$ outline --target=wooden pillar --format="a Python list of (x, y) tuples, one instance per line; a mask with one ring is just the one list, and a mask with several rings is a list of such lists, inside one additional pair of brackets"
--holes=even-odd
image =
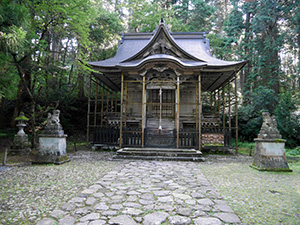
[(238, 100), (237, 85), (237, 75), (235, 75), (235, 123), (236, 139), (236, 153), (238, 153)]
[(122, 137), (123, 121), (123, 98), (124, 92), (123, 94), (124, 90), (124, 76), (122, 72), (121, 79), (121, 102), (120, 117), (120, 149), (122, 146)]
[(125, 108), (124, 123), (125, 128), (127, 125), (127, 113), (128, 109), (127, 111), (128, 105), (128, 82), (125, 81)]
[(217, 103), (216, 98), (217, 92), (215, 91), (213, 95), (214, 103), (214, 114), (216, 114), (217, 110)]
[(225, 118), (225, 88), (223, 85), (222, 92), (222, 97), (223, 107), (222, 111), (223, 117), (223, 132), (225, 132), (225, 121), (226, 123)]
[(109, 93), (107, 89), (106, 96), (106, 112), (109, 112)]
[(110, 98), (111, 102), (111, 112), (114, 112), (114, 96), (112, 91), (111, 96), (111, 100)]
[[(217, 97), (218, 97), (217, 102), (217, 110), (218, 118), (220, 118), (220, 109), (221, 105), (220, 102), (221, 104), (220, 97), (220, 89), (218, 89), (218, 90), (217, 94), (218, 92)], [(220, 128), (220, 124), (218, 122), (218, 128)]]
[(210, 92), (210, 113), (214, 112), (213, 111), (213, 97), (212, 99), (213, 94), (214, 93)]
[(101, 100), (101, 127), (103, 127), (103, 121), (104, 107), (104, 86), (102, 83), (102, 87)]
[(142, 147), (144, 147), (145, 139), (145, 132), (144, 134), (145, 126), (145, 85), (146, 87), (145, 82), (145, 76), (143, 76), (142, 87)]
[(201, 123), (202, 117), (202, 108), (201, 104), (202, 106), (201, 97), (201, 72), (198, 76), (198, 113), (199, 121), (198, 119), (199, 125), (198, 124), (199, 128), (199, 138), (198, 136), (199, 142), (199, 149), (201, 152), (202, 144), (202, 133), (201, 129), (202, 127)]
[(115, 108), (114, 112), (118, 112), (118, 101), (117, 94), (115, 94), (115, 98), (114, 105), (115, 103)]
[(229, 81), (228, 86), (228, 108), (229, 106), (228, 110), (229, 129), (230, 133), (231, 131), (231, 84)]
[(176, 112), (176, 122), (177, 136), (177, 140), (176, 145), (178, 149), (179, 147), (179, 139), (180, 131), (179, 133), (180, 126), (179, 122), (180, 118), (180, 78), (178, 75), (177, 80), (177, 103), (176, 107), (177, 105)]
[(195, 86), (196, 88), (196, 99), (195, 97), (196, 101), (195, 103), (196, 105), (196, 130), (198, 130), (199, 120), (199, 116), (198, 109), (199, 111), (198, 98), (198, 83), (197, 81)]
[(96, 84), (95, 95), (95, 100), (94, 115), (94, 126), (96, 126), (97, 120), (97, 110), (98, 96), (98, 84)]
[(89, 142), (90, 124), (90, 105), (91, 89), (91, 76), (92, 76), (90, 73), (89, 80), (89, 84), (88, 99), (88, 106), (87, 121), (87, 142)]

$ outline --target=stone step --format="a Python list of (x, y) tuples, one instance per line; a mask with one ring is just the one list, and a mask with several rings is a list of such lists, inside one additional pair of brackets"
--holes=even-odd
[(118, 150), (116, 156), (115, 154), (114, 159), (134, 159), (155, 160), (165, 160), (186, 161), (204, 161), (205, 159), (202, 155), (201, 151), (200, 151), (193, 149), (185, 149), (163, 148), (124, 148), (119, 150)]
[(159, 156), (182, 157), (202, 157), (202, 154), (196, 153), (191, 153), (169, 152), (161, 152), (147, 151), (135, 152), (125, 151), (123, 152), (118, 152), (118, 155), (134, 155), (151, 156)]
[(123, 148), (119, 150), (120, 152), (120, 150), (127, 151), (133, 151), (131, 152), (138, 151), (152, 151), (169, 152), (191, 152), (189, 153), (194, 152), (200, 152), (198, 153), (202, 154), (201, 151), (199, 151), (195, 149), (184, 149), (168, 148), (136, 148), (132, 147), (130, 148)]
[(161, 156), (147, 156), (131, 155), (127, 156), (123, 155), (116, 155), (112, 158), (115, 159), (124, 159), (141, 160), (150, 160), (167, 161), (191, 161), (204, 162), (205, 160), (205, 158), (203, 157), (179, 157)]

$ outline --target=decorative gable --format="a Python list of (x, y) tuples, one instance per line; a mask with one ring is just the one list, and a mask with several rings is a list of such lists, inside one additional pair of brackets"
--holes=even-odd
[(176, 58), (183, 59), (199, 61), (203, 61), (191, 55), (181, 48), (176, 42), (169, 32), (169, 31), (164, 22), (161, 22), (158, 26), (153, 35), (153, 36), (145, 47), (140, 51), (133, 56), (121, 62), (128, 62), (132, 61), (141, 60), (149, 56), (154, 55), (163, 54), (172, 56)]
[(152, 46), (148, 46), (148, 47), (147, 51), (143, 54), (142, 58), (146, 58), (148, 56), (158, 54), (164, 54), (171, 55), (175, 57), (181, 58), (185, 57), (183, 55), (178, 49), (174, 48), (170, 42), (171, 41), (168, 41), (164, 33), (162, 32), (161, 32)]

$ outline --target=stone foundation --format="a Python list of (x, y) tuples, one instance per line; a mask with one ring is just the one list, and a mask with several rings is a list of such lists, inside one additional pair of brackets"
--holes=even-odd
[(39, 140), (39, 150), (35, 160), (34, 163), (40, 163), (38, 164), (47, 163), (62, 164), (62, 163), (70, 161), (67, 155), (66, 148), (66, 139), (67, 135), (63, 135), (59, 137), (55, 136), (52, 137), (48, 135), (40, 135)]
[(293, 170), (290, 170), (286, 159), (284, 146), (285, 148), (285, 140), (281, 139), (262, 139), (256, 138), (258, 139), (254, 139), (255, 143), (255, 151), (254, 160), (251, 166), (252, 167), (259, 170), (264, 171), (281, 171), (290, 172)]
[(205, 144), (222, 144), (223, 146), (224, 142), (224, 134), (216, 133), (203, 133), (202, 136), (202, 143)]
[(29, 135), (25, 134), (21, 136), (17, 134), (16, 134), (14, 138), (13, 144), (10, 149), (8, 153), (10, 155), (27, 155), (31, 152), (30, 143), (28, 141), (28, 136)]

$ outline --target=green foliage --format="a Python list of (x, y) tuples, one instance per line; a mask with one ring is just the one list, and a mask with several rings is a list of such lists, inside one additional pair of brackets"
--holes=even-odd
[(26, 35), (27, 32), (21, 27), (18, 27), (14, 25), (10, 26), (12, 27), (7, 28), (7, 33), (3, 33), (1, 39), (1, 47), (2, 51), (7, 52), (11, 52), (9, 51), (15, 52), (19, 50), (19, 49), (23, 47), (25, 41)]
[(295, 102), (294, 102), (291, 94), (289, 93), (284, 93), (283, 95), (282, 93), (279, 103), (276, 108), (275, 113), (277, 121), (278, 128), (283, 137), (283, 138), (287, 140), (287, 145), (293, 147), (300, 145), (300, 140), (299, 135), (300, 131), (299, 122), (299, 117), (292, 113), (296, 110)]
[(253, 91), (250, 95), (250, 99), (249, 103), (239, 108), (239, 129), (240, 135), (243, 140), (252, 141), (256, 137), (260, 130), (262, 123), (261, 112), (268, 111), (272, 114), (276, 115), (276, 117), (278, 128), (283, 138), (287, 140), (287, 146), (296, 146), (300, 144), (300, 139), (298, 134), (300, 133), (299, 122), (299, 117), (292, 113), (296, 110), (295, 103), (290, 93), (281, 94), (281, 97), (279, 102), (276, 106), (277, 98), (274, 94), (274, 91), (260, 87)]
[(173, 6), (173, 7), (175, 11), (175, 15), (177, 19), (183, 22), (186, 28), (185, 30), (188, 31), (208, 31), (212, 28), (215, 17), (214, 18), (215, 8), (211, 5), (207, 3), (210, 1), (200, 0), (191, 0), (193, 1), (185, 0), (178, 0)]
[(260, 130), (262, 124), (262, 120), (261, 113), (264, 111), (268, 111), (272, 113), (275, 109), (277, 98), (272, 89), (267, 89), (261, 86), (257, 87), (250, 95), (249, 103), (244, 105), (239, 108), (239, 129), (242, 140), (252, 141), (256, 137)]
[[(251, 155), (250, 154), (250, 152), (253, 157), (255, 150), (255, 143), (253, 142), (249, 142), (246, 141), (242, 142), (238, 142), (238, 150), (239, 154)], [(235, 141), (233, 141), (233, 146), (235, 146)]]
[(1, 31), (5, 31), (5, 28), (9, 27), (13, 25), (20, 27), (27, 23), (28, 15), (28, 9), (25, 5), (21, 4), (18, 4), (18, 1), (10, 0), (3, 0), (1, 1), (0, 12), (0, 23)]
[(251, 102), (252, 110), (255, 112), (259, 112), (263, 110), (268, 111), (272, 113), (274, 111), (277, 101), (278, 103), (278, 98), (274, 92), (274, 90), (272, 89), (268, 89), (262, 86), (260, 86), (254, 90), (253, 91), (250, 95), (251, 97)]
[(128, 28), (129, 32), (153, 32), (158, 24), (160, 20), (162, 14), (167, 23), (170, 27), (172, 31), (186, 31), (184, 24), (181, 20), (175, 17), (175, 12), (173, 8), (164, 8), (164, 6), (156, 1), (149, 2), (147, 1), (131, 0), (126, 7), (128, 8), (129, 12)]
[(94, 20), (89, 24), (90, 30), (89, 39), (91, 42), (90, 49), (90, 53), (89, 60), (93, 61), (102, 60), (113, 57), (116, 52), (117, 48), (117, 44), (116, 40), (119, 39), (119, 33), (122, 31), (123, 27), (121, 23), (121, 19), (119, 17), (117, 13), (108, 11), (101, 6), (103, 5), (96, 6), (96, 15)]
[(220, 35), (219, 34), (209, 33), (207, 36), (207, 37), (210, 41), (211, 51), (212, 55), (219, 58), (220, 59), (225, 59), (225, 54), (224, 49), (226, 49), (226, 46), (224, 38)]
[(257, 135), (259, 132), (262, 124), (262, 120), (261, 116), (257, 113), (253, 111), (251, 106), (244, 106), (239, 109), (239, 131), (240, 139), (248, 141), (253, 141), (253, 139), (257, 137)]
[(286, 149), (286, 154), (287, 156), (296, 157), (300, 157), (300, 147), (299, 146), (293, 149)]
[(19, 83), (19, 79), (20, 78), (16, 77), (16, 68), (12, 65), (7, 63), (8, 59), (9, 61), (9, 56), (0, 53), (0, 74), (2, 74), (2, 76), (0, 76), (0, 100), (1, 98), (1, 97), (5, 97), (7, 99), (14, 99), (16, 98), (18, 83)]
[(216, 9), (212, 5), (208, 4), (208, 1), (202, 0), (193, 0), (191, 1), (192, 5), (191, 15), (190, 22), (189, 27), (190, 27), (189, 31), (209, 31), (212, 29), (215, 19), (215, 13)]
[(0, 75), (0, 97), (4, 97), (7, 99), (14, 99), (16, 96), (19, 79), (16, 75), (17, 71), (16, 67), (10, 63), (10, 57), (9, 53), (19, 51), (24, 48), (27, 31), (28, 9), (23, 5), (17, 4), (16, 1), (9, 0), (5, 0), (1, 2), (0, 11)]

